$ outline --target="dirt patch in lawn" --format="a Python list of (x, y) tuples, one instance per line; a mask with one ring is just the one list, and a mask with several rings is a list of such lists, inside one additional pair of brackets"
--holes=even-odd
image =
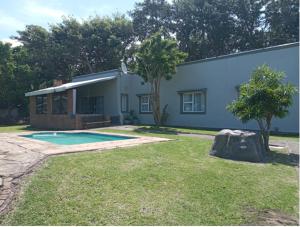
[(261, 210), (257, 210), (253, 208), (247, 208), (247, 213), (248, 213), (251, 220), (253, 220), (246, 224), (253, 225), (257, 225), (272, 226), (276, 225), (277, 226), (285, 226), (289, 225), (290, 226), (294, 226), (299, 225), (299, 220), (296, 219), (296, 218), (281, 212), (282, 211), (277, 210), (267, 209)]

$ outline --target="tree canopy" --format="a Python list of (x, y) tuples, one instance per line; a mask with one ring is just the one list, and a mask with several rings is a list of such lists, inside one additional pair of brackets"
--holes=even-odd
[[(194, 60), (280, 44), (291, 42), (297, 42), (299, 38), (299, 5), (297, 0), (210, 0), (175, 0), (171, 3), (166, 0), (145, 0), (136, 3), (134, 8), (126, 15), (116, 14), (109, 17), (103, 17), (95, 16), (79, 21), (73, 17), (63, 17), (61, 22), (52, 25), (47, 29), (37, 25), (28, 25), (14, 37), (24, 45), (16, 48), (1, 44), (1, 64), (0, 79), (2, 87), (16, 86), (16, 79), (24, 79), (27, 91), (42, 88), (51, 85), (54, 79), (71, 80), (73, 76), (117, 68), (119, 67), (121, 59), (131, 61), (139, 43), (150, 37), (156, 32), (161, 31), (164, 37), (176, 39), (180, 51), (188, 53), (187, 61)], [(11, 106), (24, 104), (25, 98), (21, 98), (16, 91), (8, 97), (20, 97), (16, 100), (5, 98), (12, 89), (6, 90), (5, 95), (2, 89), (0, 97), (0, 105)], [(26, 71), (19, 77), (21, 69)]]
[(156, 125), (161, 125), (160, 96), (160, 85), (162, 79), (169, 80), (173, 77), (172, 76), (176, 71), (176, 67), (179, 63), (183, 62), (187, 55), (183, 52), (178, 49), (177, 43), (175, 39), (165, 38), (164, 37), (162, 32), (157, 32), (144, 41), (138, 49), (134, 57), (135, 60), (134, 71), (144, 79), (144, 81), (149, 82), (151, 86), (151, 101), (153, 108), (153, 115)]
[(297, 89), (289, 83), (285, 84), (281, 81), (285, 78), (285, 73), (272, 70), (269, 66), (263, 65), (254, 70), (248, 83), (241, 85), (239, 98), (226, 107), (230, 111), (242, 121), (246, 122), (250, 120), (255, 120), (258, 124), (262, 134), (266, 150), (269, 150), (269, 134), (271, 127), (271, 121), (273, 117), (282, 118), (288, 114), (288, 109), (292, 104), (293, 96)]
[(25, 92), (31, 89), (31, 83), (33, 74), (31, 68), (27, 63), (28, 53), (26, 49), (19, 47), (12, 49), (9, 44), (5, 44), (0, 41), (0, 83), (1, 87), (0, 92), (0, 109), (4, 108), (6, 109), (19, 108), (23, 114), (23, 116), (27, 116), (27, 101), (24, 97)]

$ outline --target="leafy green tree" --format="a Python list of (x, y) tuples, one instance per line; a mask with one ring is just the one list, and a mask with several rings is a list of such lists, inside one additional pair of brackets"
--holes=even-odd
[(286, 75), (282, 72), (275, 71), (266, 65), (262, 65), (255, 70), (252, 74), (249, 83), (243, 84), (240, 88), (240, 94), (237, 100), (228, 105), (227, 109), (240, 119), (243, 123), (253, 119), (257, 121), (261, 134), (263, 143), (266, 150), (269, 151), (269, 135), (271, 127), (271, 122), (274, 117), (283, 118), (288, 114), (288, 109), (292, 104), (293, 95), (295, 94), (296, 88), (290, 84), (284, 84), (282, 81)]
[(18, 108), (21, 115), (26, 116), (28, 113), (27, 102), (24, 96), (24, 93), (29, 90), (32, 84), (32, 72), (29, 66), (26, 62), (27, 56), (26, 49), (22, 47), (11, 48), (10, 44), (4, 44), (0, 41), (0, 82), (1, 86), (0, 93), (0, 108), (6, 109), (10, 111), (13, 108)]
[(172, 27), (172, 16), (171, 5), (165, 0), (145, 0), (135, 4), (135, 8), (128, 14), (132, 17), (134, 33), (138, 40), (142, 41), (157, 32), (161, 31), (165, 37), (169, 37), (173, 30)]
[(116, 14), (112, 17), (106, 17), (102, 18), (97, 16), (89, 18), (82, 23), (78, 22), (74, 17), (66, 17), (59, 23), (51, 25), (49, 31), (39, 26), (30, 25), (23, 31), (18, 31), (19, 35), (15, 39), (21, 41), (28, 52), (28, 63), (35, 74), (35, 82), (34, 89), (46, 86), (52, 85), (53, 79), (61, 79), (67, 81), (71, 80), (73, 76), (107, 70), (113, 69), (119, 67), (120, 61), (123, 57), (132, 54), (128, 51), (133, 39), (133, 33), (132, 22), (123, 15)]
[[(48, 58), (51, 59), (51, 63), (55, 70), (51, 72), (51, 77), (54, 79), (61, 79), (66, 81), (70, 81), (75, 74), (79, 73), (78, 67), (81, 63), (80, 54), (81, 52), (82, 42), (81, 25), (75, 18), (69, 17), (64, 17), (61, 23), (54, 24), (50, 26), (49, 35), (49, 40), (47, 44), (49, 48), (48, 49)], [(87, 70), (86, 73), (91, 72)]]
[(266, 34), (267, 26), (265, 22), (264, 13), (265, 13), (264, 9), (266, 5), (267, 0), (233, 0), (232, 11), (232, 15), (235, 20), (235, 29), (234, 38), (236, 41), (235, 49), (241, 51), (254, 49), (266, 47), (267, 43), (267, 39)]
[(235, 42), (235, 21), (233, 17), (232, 6), (231, 1), (215, 0), (175, 0), (172, 8), (173, 16), (172, 20), (175, 21), (176, 26), (174, 26), (177, 40), (179, 41), (180, 50), (187, 52), (189, 54), (188, 61), (211, 57), (220, 55), (227, 54), (233, 51)]
[(151, 100), (154, 120), (156, 125), (161, 125), (161, 121), (160, 94), (160, 85), (162, 79), (170, 80), (172, 76), (176, 71), (176, 65), (184, 61), (187, 55), (183, 52), (178, 49), (177, 42), (173, 39), (165, 39), (160, 31), (153, 35), (142, 43), (134, 57), (135, 59), (135, 66), (134, 71), (143, 78), (145, 82), (149, 82), (151, 87)]
[(292, 42), (299, 42), (299, 0), (288, 0), (290, 1), (282, 0), (271, 0), (267, 5), (265, 12), (266, 22), (269, 27), (269, 32), (268, 30), (269, 38), (269, 45), (275, 45)]
[(30, 67), (34, 74), (33, 89), (38, 89), (46, 86), (51, 84), (53, 79), (56, 77), (55, 72), (56, 68), (53, 61), (54, 57), (50, 57), (52, 56), (51, 52), (52, 48), (51, 49), (49, 38), (50, 34), (47, 30), (40, 26), (32, 25), (27, 25), (24, 31), (18, 31), (18, 36), (13, 37), (22, 43), (27, 52), (26, 62)]
[(14, 72), (15, 66), (12, 53), (11, 48), (9, 44), (5, 44), (0, 41), (0, 82), (1, 86), (0, 93), (0, 108), (7, 108), (10, 106), (11, 100), (11, 95), (14, 91)]
[(82, 42), (82, 46), (80, 55), (81, 58), (80, 71), (84, 72), (88, 71), (95, 72), (113, 69), (118, 68), (120, 64), (120, 60), (128, 53), (127, 51), (130, 47), (130, 45), (133, 40), (133, 31), (132, 22), (127, 19), (124, 15), (118, 15), (118, 14), (111, 18), (107, 17), (102, 18), (98, 17), (91, 18), (83, 23), (81, 27)]

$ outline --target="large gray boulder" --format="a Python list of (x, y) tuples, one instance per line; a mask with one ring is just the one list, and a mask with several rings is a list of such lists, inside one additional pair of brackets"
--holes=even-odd
[(264, 161), (266, 154), (262, 141), (260, 137), (257, 133), (247, 131), (235, 130), (224, 129), (219, 132), (215, 137), (214, 143), (210, 152), (210, 155), (228, 159), (245, 161), (254, 162), (260, 162)]

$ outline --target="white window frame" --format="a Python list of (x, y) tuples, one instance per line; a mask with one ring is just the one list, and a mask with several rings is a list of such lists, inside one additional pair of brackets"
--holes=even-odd
[[(141, 95), (139, 99), (140, 103), (139, 101), (140, 109), (140, 113), (152, 113), (151, 97), (150, 95)], [(147, 102), (142, 102), (143, 98), (147, 98)], [(143, 110), (142, 106), (146, 106), (146, 110)]]
[[(186, 92), (182, 93), (182, 113), (205, 113), (206, 109), (206, 103), (205, 98), (206, 100), (206, 95), (204, 91), (196, 91), (194, 92)], [(204, 106), (204, 108), (200, 110), (195, 110), (195, 95), (197, 94), (201, 94), (199, 95), (203, 96)], [(184, 107), (185, 107), (185, 104), (192, 104), (192, 110), (186, 111)], [(190, 101), (185, 101), (183, 97), (187, 95), (192, 95), (192, 100)], [(203, 105), (201, 102), (200, 108), (202, 108), (202, 104)], [(201, 99), (202, 101), (202, 98)]]

